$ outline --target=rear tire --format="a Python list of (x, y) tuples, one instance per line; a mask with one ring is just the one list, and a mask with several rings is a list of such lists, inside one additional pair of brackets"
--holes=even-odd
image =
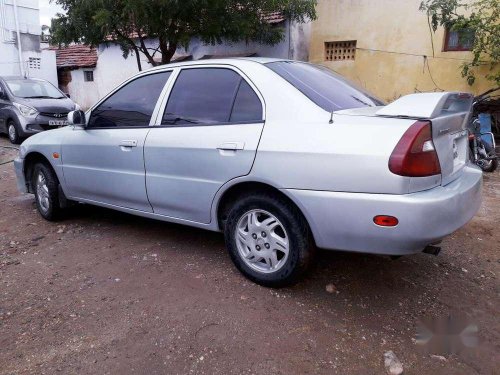
[(61, 209), (59, 201), (59, 194), (58, 190), (59, 182), (57, 176), (51, 167), (44, 163), (36, 163), (33, 169), (32, 182), (32, 188), (35, 195), (35, 199), (38, 211), (43, 218), (49, 221), (55, 221), (61, 217)]
[(485, 166), (481, 166), (482, 170), (485, 172), (490, 173), (495, 171), (498, 167), (498, 161), (499, 160), (495, 159), (486, 164), (482, 164)]
[(309, 267), (313, 259), (314, 249), (308, 225), (304, 217), (294, 205), (275, 195), (267, 193), (255, 193), (240, 197), (230, 209), (224, 230), (226, 245), (232, 260), (239, 271), (252, 281), (263, 286), (277, 288), (291, 285), (298, 282), (300, 278)]
[[(498, 159), (494, 159), (484, 163), (481, 167), (484, 172), (490, 173), (495, 171), (498, 167)], [(484, 144), (484, 148), (488, 156), (494, 156), (496, 155), (495, 151), (492, 146), (485, 142)]]
[(7, 132), (9, 139), (12, 144), (16, 144), (16, 145), (21, 143), (21, 137), (20, 137), (18, 128), (16, 124), (13, 120), (9, 120), (7, 124)]

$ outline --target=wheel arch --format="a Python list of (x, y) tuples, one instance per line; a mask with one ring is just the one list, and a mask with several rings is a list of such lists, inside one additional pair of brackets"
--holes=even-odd
[[(7, 134), (8, 132), (8, 125), (10, 121), (14, 122), (14, 123), (18, 128), (21, 127), (21, 126), (18, 119), (16, 115), (11, 113), (8, 113), (5, 122), (5, 127)], [(18, 130), (19, 132), (19, 129)]]
[(232, 204), (239, 197), (250, 192), (264, 192), (273, 194), (283, 199), (296, 208), (299, 213), (303, 216), (311, 232), (314, 241), (316, 242), (315, 236), (311, 226), (310, 221), (299, 205), (289, 196), (281, 190), (272, 185), (265, 182), (247, 180), (235, 183), (230, 186), (221, 193), (216, 205), (215, 215), (216, 219), (216, 225), (219, 230), (223, 231), (225, 220)]
[(24, 161), (24, 174), (26, 183), (28, 188), (28, 192), (33, 193), (32, 178), (34, 167), (36, 163), (41, 162), (49, 166), (54, 172), (57, 177), (57, 173), (55, 173), (55, 169), (46, 156), (41, 153), (37, 151), (32, 151), (25, 156)]

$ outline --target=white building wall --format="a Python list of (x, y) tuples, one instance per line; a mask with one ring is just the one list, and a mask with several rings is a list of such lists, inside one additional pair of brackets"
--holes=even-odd
[(18, 50), (14, 44), (0, 43), (0, 76), (16, 75), (20, 75), (20, 70), (18, 54)]
[(295, 22), (291, 24), (290, 35), (290, 58), (294, 60), (309, 61), (309, 48), (311, 37), (311, 22), (305, 23), (295, 23)]
[(82, 110), (86, 110), (94, 104), (100, 99), (99, 90), (96, 79), (95, 72), (94, 73), (94, 82), (86, 82), (84, 79), (84, 71), (91, 70), (94, 69), (80, 69), (76, 70), (71, 70), (71, 80), (67, 87), (72, 100), (80, 106)]
[(13, 0), (0, 0), (0, 75), (21, 75), (21, 65), (22, 63), (26, 76), (45, 79), (57, 86), (58, 84), (56, 62), (56, 56), (54, 51), (40, 49), (40, 40), (41, 30), (39, 18), (39, 4), (38, 0), (17, 0), (17, 9), (22, 55), (21, 64), (19, 60), (16, 26), (14, 14), (14, 4)]
[[(19, 28), (21, 33), (36, 35), (41, 35), (41, 30), (39, 18), (39, 4), (38, 0), (17, 0), (19, 24)], [(15, 31), (14, 5), (13, 0), (0, 0), (0, 15), (4, 21), (0, 21), (0, 27), (2, 27), (8, 31)], [(13, 36), (10, 36), (9, 40), (13, 40)]]
[[(123, 53), (118, 45), (110, 44), (106, 47), (105, 45), (101, 45), (98, 50), (98, 60), (97, 65), (94, 71), (94, 81), (98, 83), (97, 86), (99, 97), (103, 96), (112, 90), (118, 85), (130, 77), (139, 72), (135, 55), (130, 54), (127, 59), (123, 59)], [(151, 67), (144, 55), (140, 54), (141, 57), (142, 69), (145, 70)]]
[[(28, 63), (25, 66), (25, 72), (28, 77), (44, 79), (50, 82), (57, 87), (58, 85), (58, 79), (56, 65), (56, 52), (53, 50), (42, 50), (39, 52), (30, 52), (24, 53), (25, 59)], [(34, 63), (32, 62), (30, 65), (30, 58), (35, 59), (40, 59), (40, 64)]]

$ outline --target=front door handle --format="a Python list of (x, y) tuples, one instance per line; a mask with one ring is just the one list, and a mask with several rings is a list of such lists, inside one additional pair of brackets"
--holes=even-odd
[(120, 147), (137, 147), (137, 140), (122, 140), (120, 143)]
[(244, 143), (242, 142), (225, 142), (217, 147), (218, 150), (225, 151), (232, 151), (243, 150), (244, 148)]

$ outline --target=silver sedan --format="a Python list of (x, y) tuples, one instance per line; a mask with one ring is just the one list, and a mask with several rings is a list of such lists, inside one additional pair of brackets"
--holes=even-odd
[(38, 134), (23, 143), (15, 165), (20, 191), (34, 193), (40, 214), (49, 221), (58, 218), (62, 210), (75, 202), (93, 204), (146, 217), (224, 232), (228, 251), (237, 268), (250, 279), (263, 285), (277, 287), (294, 283), (312, 262), (315, 247), (400, 256), (423, 251), (468, 222), (478, 210), (481, 199), (482, 176), (480, 171), (467, 163), (467, 122), (473, 97), (462, 93), (429, 93), (408, 95), (388, 105), (324, 67), (292, 61), (256, 58), (219, 60), (173, 64), (143, 72), (126, 81), (87, 112), (75, 111), (68, 116), (71, 126)]

